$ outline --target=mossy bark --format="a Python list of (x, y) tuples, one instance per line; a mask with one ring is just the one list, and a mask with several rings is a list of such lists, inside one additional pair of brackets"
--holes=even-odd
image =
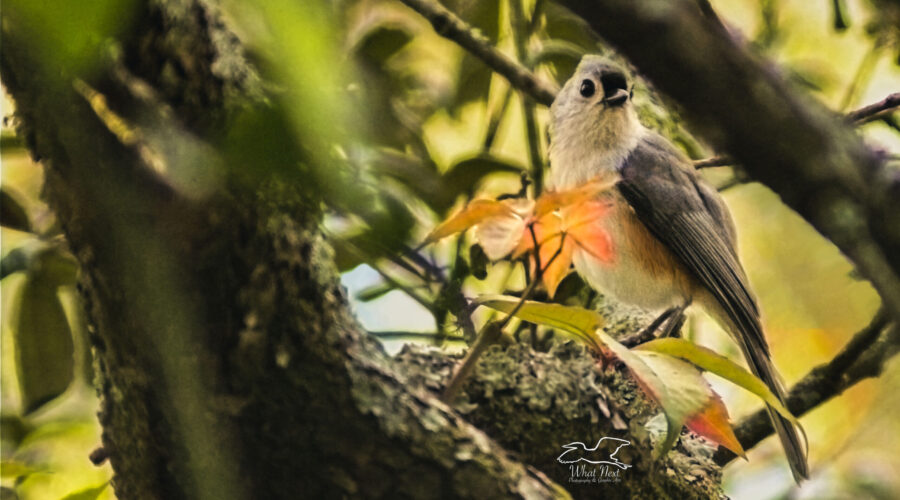
[[(444, 380), (455, 358), (428, 352), (393, 361), (355, 323), (319, 226), (320, 215), (312, 188), (271, 180), (251, 190), (232, 188), (204, 200), (186, 198), (148, 170), (138, 149), (121, 142), (69, 80), (44, 69), (26, 34), (3, 22), (2, 80), (15, 100), (20, 132), (46, 171), (45, 198), (56, 213), (72, 251), (81, 265), (80, 287), (90, 321), (104, 446), (114, 468), (114, 491), (122, 499), (399, 497), (418, 498), (546, 498), (566, 495), (546, 474), (564, 481), (562, 469), (553, 462), (561, 444), (612, 433), (641, 442), (638, 407), (648, 409), (614, 372), (596, 372), (593, 360), (582, 351), (563, 346), (546, 355), (520, 347), (489, 352), (469, 387), (460, 413), (437, 401), (435, 380)], [(174, 111), (180, 124), (201, 137), (221, 128), (229, 111), (249, 104), (261, 94), (255, 73), (242, 57), (238, 40), (227, 31), (214, 7), (199, 0), (150, 1), (122, 44), (124, 55), (86, 82), (106, 95), (109, 107), (128, 118), (135, 100), (113, 75), (119, 64), (154, 89), (157, 97)], [(678, 454), (656, 463), (636, 444), (629, 479), (609, 490), (609, 497), (635, 497), (714, 498), (720, 496), (718, 468), (693, 454)], [(617, 430), (596, 402), (601, 398), (628, 427)], [(411, 370), (412, 359), (426, 360), (425, 370)]]

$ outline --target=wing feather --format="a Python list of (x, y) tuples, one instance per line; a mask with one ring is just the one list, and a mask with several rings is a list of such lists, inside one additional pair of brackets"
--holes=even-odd
[(686, 158), (658, 135), (649, 134), (624, 161), (620, 169), (622, 178), (617, 187), (634, 210), (637, 217), (656, 238), (660, 240), (713, 295), (736, 326), (741, 329), (753, 346), (768, 354), (768, 349), (759, 319), (759, 311), (736, 253), (733, 224), (723, 203), (711, 189), (701, 183)]

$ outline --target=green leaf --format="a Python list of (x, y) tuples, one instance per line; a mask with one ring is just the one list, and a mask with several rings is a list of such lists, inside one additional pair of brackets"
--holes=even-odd
[(137, 2), (117, 0), (99, 0), (88, 2), (72, 2), (65, 0), (43, 0), (39, 2), (28, 0), (12, 0), (4, 3), (4, 24), (28, 36), (32, 47), (32, 56), (50, 75), (79, 74), (89, 73), (97, 68), (104, 60), (103, 43), (121, 33), (127, 33), (137, 19)]
[(456, 200), (459, 195), (465, 194), (472, 195), (481, 181), (490, 174), (501, 172), (519, 174), (523, 171), (523, 167), (490, 155), (486, 154), (463, 160), (453, 165), (441, 176), (441, 196), (437, 199), (425, 201), (439, 212), (446, 211)]
[(636, 346), (636, 350), (660, 353), (686, 360), (703, 370), (713, 373), (739, 386), (756, 395), (790, 421), (796, 425), (800, 425), (798, 421), (767, 386), (764, 382), (739, 365), (709, 349), (695, 344), (687, 340), (678, 338), (664, 338), (655, 340)]
[(532, 60), (532, 68), (544, 64), (549, 66), (554, 77), (559, 84), (564, 83), (574, 72), (582, 57), (585, 53), (583, 49), (572, 43), (561, 40), (549, 40), (544, 42), (539, 52), (535, 54)]
[(696, 368), (687, 362), (666, 355), (648, 351), (631, 351), (606, 334), (598, 331), (599, 338), (630, 370), (640, 385), (651, 398), (658, 402), (664, 413), (667, 421), (667, 435), (657, 446), (653, 453), (658, 457), (664, 455), (674, 444), (680, 434), (682, 428), (689, 418), (702, 412), (714, 395), (707, 382)]
[(16, 479), (33, 474), (42, 470), (42, 469), (25, 463), (12, 460), (3, 460), (0, 464), (0, 476), (4, 479)]
[(108, 482), (105, 482), (96, 486), (86, 488), (69, 494), (62, 498), (61, 500), (96, 500), (108, 486)]
[(19, 415), (11, 414), (3, 414), (0, 418), (0, 437), (2, 437), (5, 450), (7, 445), (11, 445), (13, 449), (17, 448), (20, 442), (35, 428)]
[(0, 261), (0, 279), (5, 278), (11, 274), (26, 270), (29, 264), (29, 255), (27, 251), (21, 247), (19, 247), (8, 252)]
[(545, 2), (544, 8), (545, 18), (545, 29), (547, 38), (569, 42), (580, 48), (586, 53), (594, 53), (598, 52), (599, 39), (589, 25), (580, 17), (555, 2)]
[(449, 108), (452, 114), (455, 118), (459, 118), (458, 114), (462, 107), (467, 104), (474, 101), (488, 101), (491, 79), (493, 74), (491, 70), (480, 60), (466, 52), (461, 59), (456, 88), (456, 94)]
[(31, 224), (27, 212), (19, 201), (6, 189), (0, 189), (0, 225), (21, 231), (31, 232)]
[[(597, 312), (578, 307), (563, 306), (559, 304), (538, 302), (526, 300), (516, 313), (515, 316), (523, 320), (556, 328), (568, 333), (596, 350), (600, 349), (595, 332), (605, 324), (604, 318)], [(514, 310), (521, 300), (515, 297), (500, 295), (483, 295), (474, 302), (478, 305), (488, 307), (503, 312), (509, 313)]]
[(14, 337), (17, 370), (23, 407), (26, 414), (34, 411), (66, 390), (74, 376), (74, 348), (72, 334), (57, 292), (57, 284), (46, 274), (38, 271), (29, 273), (21, 289), (16, 314)]
[(395, 54), (411, 41), (413, 36), (406, 28), (398, 23), (389, 23), (377, 24), (364, 34), (356, 44), (355, 51), (360, 55), (378, 63), (383, 65), (385, 61)]

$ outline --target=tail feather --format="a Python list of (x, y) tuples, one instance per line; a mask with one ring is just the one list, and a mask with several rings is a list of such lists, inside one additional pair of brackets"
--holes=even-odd
[[(808, 448), (804, 431), (786, 419), (773, 408), (767, 405), (767, 409), (770, 419), (783, 447), (795, 481), (799, 482), (809, 477), (807, 454)], [(743, 342), (739, 342), (752, 372), (763, 381), (778, 398), (784, 406), (786, 399), (786, 394), (782, 383), (769, 357), (768, 353), (755, 346)]]

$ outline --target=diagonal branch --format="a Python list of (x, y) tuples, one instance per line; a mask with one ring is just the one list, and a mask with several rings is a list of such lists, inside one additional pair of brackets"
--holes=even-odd
[(405, 4), (427, 19), (438, 34), (455, 42), (480, 59), (493, 70), (507, 79), (511, 85), (535, 99), (536, 102), (549, 106), (552, 102), (558, 89), (553, 85), (538, 78), (526, 68), (495, 48), (489, 39), (470, 26), (452, 12), (433, 0), (400, 0)]
[[(888, 316), (883, 310), (878, 312), (868, 326), (858, 332), (832, 360), (813, 369), (789, 391), (786, 401), (786, 406), (795, 416), (800, 416), (822, 404), (863, 380), (879, 376), (888, 360), (900, 351), (900, 331), (896, 324), (890, 325)], [(773, 433), (773, 429), (766, 410), (761, 410), (743, 419), (735, 428), (735, 432), (743, 447), (748, 450)], [(722, 466), (734, 459), (735, 455), (727, 450), (720, 449), (716, 456), (716, 461)]]
[[(889, 95), (880, 101), (864, 106), (845, 115), (848, 122), (858, 125), (861, 125), (882, 118), (887, 114), (892, 113), (900, 106), (900, 92)], [(734, 163), (732, 159), (726, 156), (717, 156), (713, 157), (694, 161), (693, 166), (698, 169), (714, 167), (728, 166)]]
[(882, 117), (884, 113), (892, 112), (898, 107), (900, 107), (900, 91), (889, 95), (881, 101), (868, 105), (847, 114), (848, 120), (859, 124), (868, 122)]

